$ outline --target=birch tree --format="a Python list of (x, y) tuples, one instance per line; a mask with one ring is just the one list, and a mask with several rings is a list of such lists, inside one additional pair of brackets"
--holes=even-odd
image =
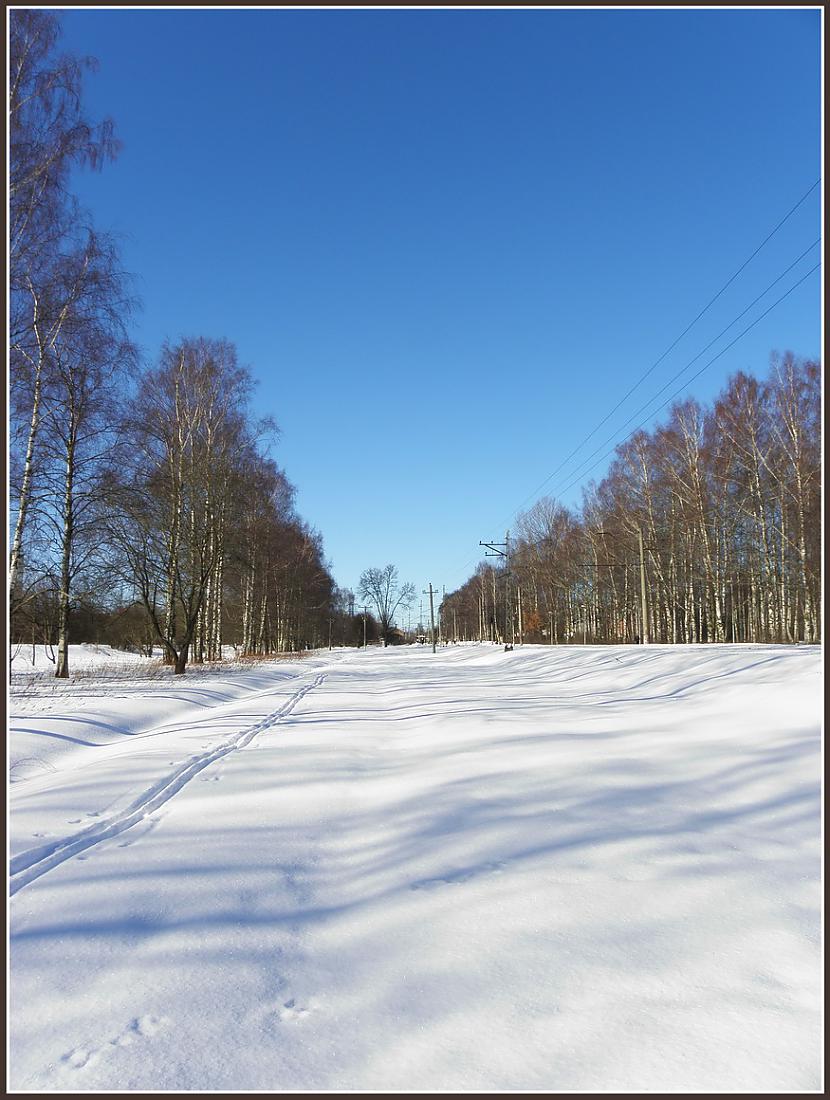
[(9, 587), (13, 608), (29, 596), (21, 587), (21, 566), (27, 529), (37, 491), (37, 459), (43, 415), (43, 396), (54, 348), (87, 277), (83, 266), (75, 270), (75, 279), (66, 278), (81, 219), (68, 185), (71, 168), (83, 165), (98, 169), (117, 154), (118, 144), (111, 119), (95, 125), (84, 114), (81, 95), (83, 71), (94, 68), (94, 60), (56, 54), (61, 25), (55, 13), (33, 9), (14, 9), (9, 12), (9, 218), (10, 422), (12, 447), (22, 451), (21, 459), (12, 453), (18, 476), (11, 488), (14, 522), (9, 564)]
[(122, 377), (126, 368), (134, 362), (135, 352), (127, 338), (124, 321), (131, 307), (112, 243), (91, 233), (82, 250), (68, 263), (67, 281), (80, 287), (52, 349), (53, 369), (45, 400), (46, 454), (50, 461), (46, 481), (52, 488), (49, 518), (54, 529), (54, 544), (58, 551), (58, 646), (56, 677), (69, 676), (70, 613), (73, 579), (87, 568), (99, 547), (99, 502), (107, 474), (117, 457), (116, 440)]

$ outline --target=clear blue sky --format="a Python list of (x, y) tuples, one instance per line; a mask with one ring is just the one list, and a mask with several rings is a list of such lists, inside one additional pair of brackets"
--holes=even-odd
[[(363, 567), (395, 562), (403, 579), (455, 588), (476, 565), (479, 539), (501, 538), (513, 512), (615, 405), (820, 175), (820, 13), (816, 10), (467, 11), (93, 10), (64, 12), (65, 47), (98, 57), (101, 70), (86, 82), (89, 112), (114, 117), (125, 151), (102, 175), (79, 174), (76, 188), (100, 225), (123, 234), (123, 255), (144, 304), (133, 331), (149, 360), (165, 338), (196, 334), (229, 338), (259, 380), (257, 408), (274, 416), (283, 430), (275, 456), (298, 488), (298, 509), (320, 531), (338, 583), (354, 587)], [(576, 467), (820, 235), (820, 188), (805, 203), (623, 407), (546, 488), (558, 496)], [(815, 273), (687, 390), (707, 401), (736, 369), (764, 373), (773, 349), (820, 354), (820, 273)], [(696, 370), (821, 257), (817, 247), (695, 366)], [(562, 496), (578, 504), (579, 484)]]

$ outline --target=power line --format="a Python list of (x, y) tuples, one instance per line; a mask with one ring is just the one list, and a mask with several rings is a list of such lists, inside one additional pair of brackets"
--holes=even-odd
[[(616, 436), (651, 405), (671, 385), (676, 381), (723, 336), (784, 277), (814, 248), (820, 243), (820, 238), (805, 250), (782, 272), (718, 334), (686, 364), (677, 372), (638, 409), (624, 422), (577, 467), (577, 472), (582, 471), (586, 464)], [(772, 309), (800, 284), (796, 283), (783, 297), (779, 299), (763, 313), (746, 329), (735, 340), (746, 333)], [(685, 381), (682, 387), (667, 401), (670, 401), (690, 383), (701, 374), (702, 370)], [(648, 417), (654, 416), (665, 407), (665, 403), (651, 412)], [(733, 345), (734, 341), (717, 354), (716, 359)], [(815, 267), (803, 277), (811, 274)], [(708, 366), (716, 360), (709, 360)], [(558, 492), (565, 492), (563, 488)], [(577, 478), (582, 476), (579, 472)]]
[[(662, 393), (685, 372), (761, 299), (820, 242), (816, 241), (807, 248), (782, 272), (714, 338), (668, 381), (643, 405), (582, 462), (575, 478), (566, 485), (557, 488), (558, 494), (563, 494), (575, 486), (602, 462), (611, 456), (623, 440), (617, 443), (590, 466), (585, 467), (597, 453), (644, 411)], [(647, 418), (626, 434), (627, 438), (646, 426), (647, 421), (667, 407), (694, 381), (782, 302), (813, 273), (821, 267), (820, 261), (809, 270), (703, 366), (689, 378), (657, 408), (653, 409)], [(465, 569), (477, 559), (472, 558), (461, 568)], [(509, 517), (514, 518), (519, 509)]]
[(517, 511), (529, 500), (535, 497), (540, 491), (598, 431), (624, 403), (677, 345), (690, 330), (705, 314), (779, 230), (805, 201), (820, 183), (820, 177), (802, 196), (767, 235), (763, 240), (686, 327), (661, 355), (639, 378), (610, 411), (541, 484), (519, 504)]
[[(702, 375), (708, 368), (785, 299), (812, 274), (822, 266), (819, 262), (807, 272), (781, 296), (701, 368), (693, 375), (661, 405), (651, 413), (650, 417), (662, 411), (684, 391), (688, 385)], [(578, 484), (585, 475), (607, 458), (611, 456), (620, 444), (618, 443), (586, 470), (582, 470), (574, 480), (558, 491), (562, 494)], [(626, 440), (637, 431), (645, 427), (645, 420), (625, 436)]]
[[(538, 494), (610, 418), (677, 345), (691, 329), (697, 323), (819, 185), (821, 181), (820, 176), (768, 233), (761, 242), (654, 363), (648, 368), (602, 420), (579, 443), (546, 479), (524, 499), (510, 516), (511, 521), (529, 500), (534, 499)], [(681, 375), (763, 297), (819, 242), (821, 238), (812, 244), (712, 340), (621, 426), (624, 427)], [(684, 387), (696, 378), (741, 338), (814, 271), (815, 266), (784, 295), (774, 303), (737, 337), (685, 383)], [(675, 394), (650, 415), (654, 415), (674, 399)], [(471, 558), (461, 569), (465, 569), (477, 559)], [(596, 450), (584, 461), (589, 461), (596, 454)], [(616, 429), (615, 435), (622, 429)]]

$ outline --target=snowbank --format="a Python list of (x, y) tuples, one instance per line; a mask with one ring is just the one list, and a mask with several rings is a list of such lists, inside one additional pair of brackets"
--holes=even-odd
[[(114, 649), (110, 646), (90, 643), (69, 645), (70, 670), (86, 671), (102, 668), (136, 666), (149, 663), (151, 659), (141, 654)], [(21, 643), (10, 646), (11, 667), (13, 676), (38, 671), (54, 673), (57, 653), (57, 646), (35, 645)]]

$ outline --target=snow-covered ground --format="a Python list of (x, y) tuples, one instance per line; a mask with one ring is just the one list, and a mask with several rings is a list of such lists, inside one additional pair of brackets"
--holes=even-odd
[[(111, 669), (149, 665), (150, 659), (145, 656), (112, 648), (108, 645), (101, 645), (90, 643), (70, 644), (69, 649), (70, 670), (74, 673), (79, 671), (88, 672), (105, 673)], [(18, 682), (22, 676), (35, 672), (54, 675), (58, 646), (20, 643), (12, 646), (10, 654), (13, 679)], [(156, 646), (156, 653), (160, 652)]]
[[(140, 669), (144, 675), (163, 674), (161, 666), (162, 647), (155, 645), (152, 659), (142, 653), (120, 650), (104, 644), (84, 643), (69, 645), (69, 665), (72, 676), (111, 678), (128, 673), (138, 673)], [(11, 647), (10, 656), (12, 680), (17, 690), (44, 681), (55, 675), (57, 647), (52, 645), (18, 643)], [(225, 660), (233, 660), (236, 655), (235, 646), (225, 645), (222, 649)]]
[(821, 1088), (820, 943), (820, 651), (815, 647), (524, 647), (461, 647), (321, 652), (302, 661), (147, 680), (81, 681), (59, 692), (12, 694), (11, 879), (10, 1088), (21, 1090), (536, 1090), (807, 1091)]
[(173, 677), (171, 668), (162, 666), (160, 654), (153, 659), (89, 644), (70, 646), (70, 680), (54, 679), (55, 666), (46, 647), (37, 647), (33, 663), (31, 646), (13, 656), (12, 668), (9, 770), (12, 784), (65, 766), (76, 767), (87, 758), (100, 758), (100, 750), (82, 754), (78, 748), (94, 750), (130, 740), (134, 735), (155, 730), (161, 732), (179, 715), (192, 718), (195, 711), (232, 701), (273, 686), (278, 679), (294, 677), (298, 658), (287, 657), (264, 662), (239, 661), (219, 666), (190, 666), (185, 677)]

